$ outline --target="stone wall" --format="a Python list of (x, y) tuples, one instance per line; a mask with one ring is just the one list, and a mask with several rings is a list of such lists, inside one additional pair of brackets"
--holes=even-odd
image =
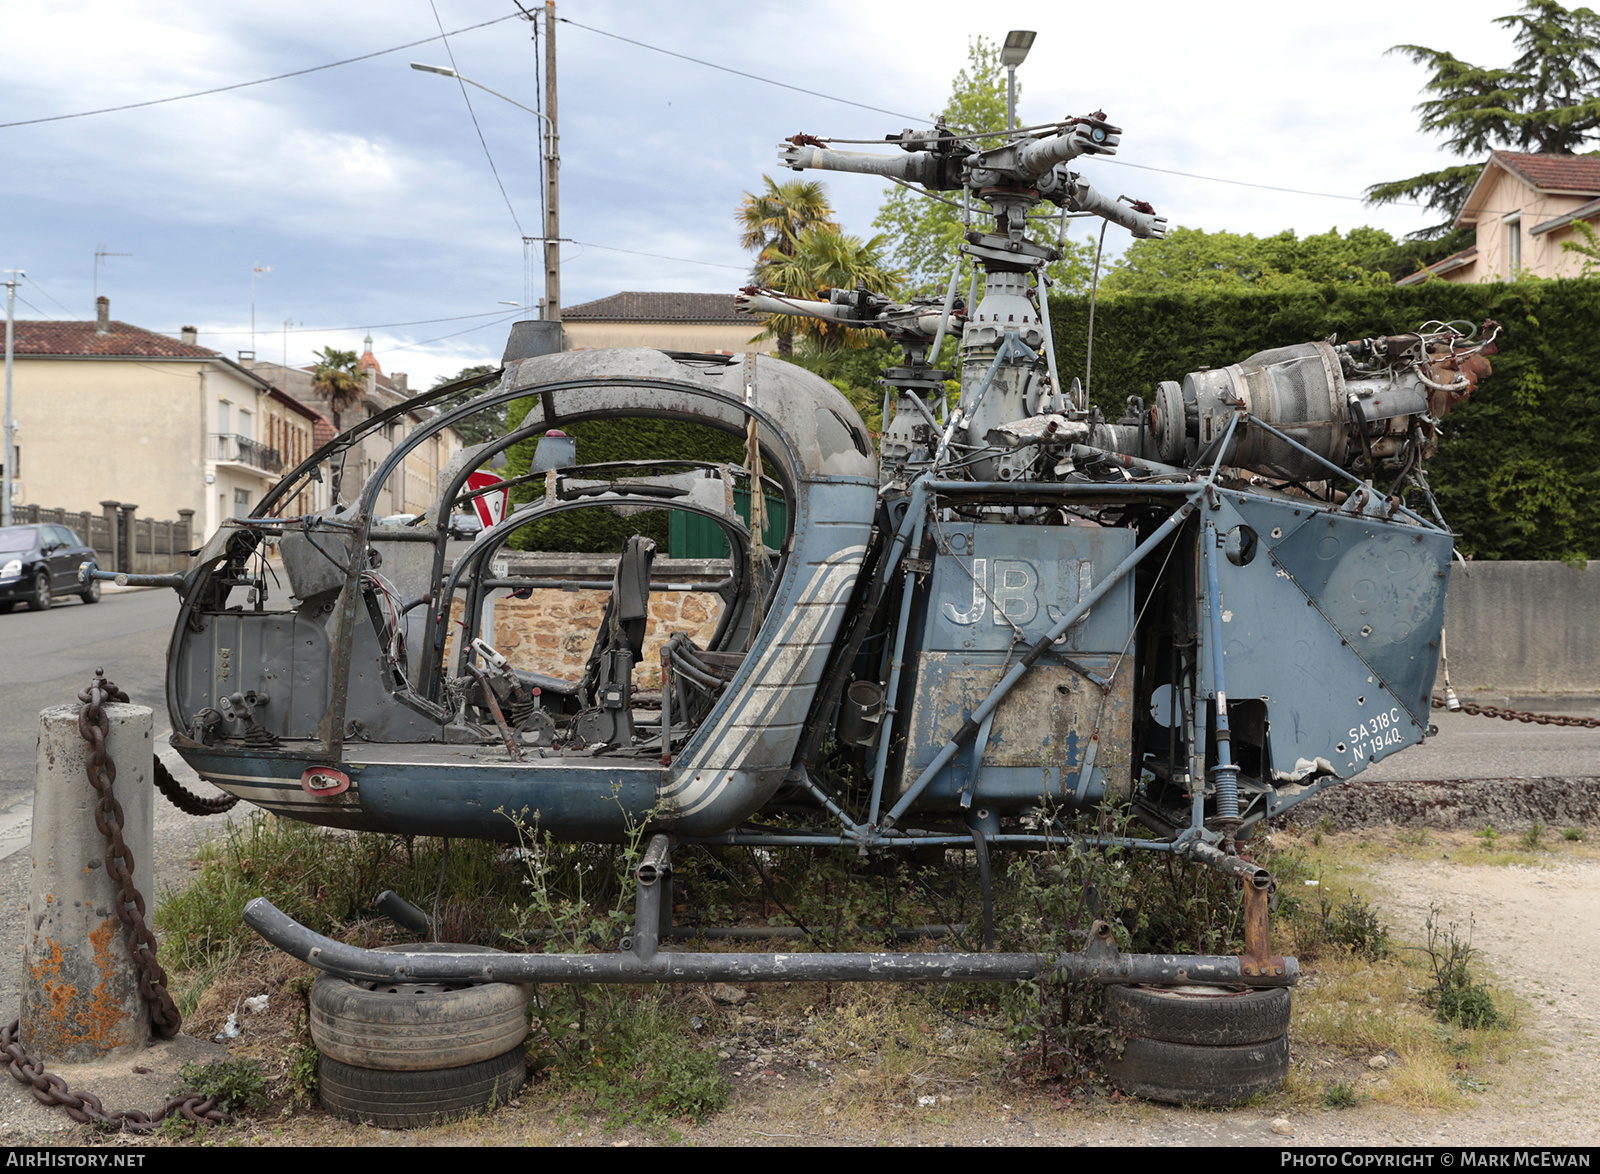
[[(524, 555), (509, 560), (507, 574), (574, 583), (594, 583), (593, 587), (536, 587), (527, 600), (496, 598), (493, 643), (517, 668), (579, 681), (600, 626), (616, 564), (616, 556)], [(635, 669), (635, 687), (652, 688), (660, 686), (659, 648), (674, 632), (686, 631), (699, 646), (706, 647), (714, 635), (724, 606), (720, 597), (711, 590), (664, 589), (652, 589), (643, 660)], [(726, 560), (676, 560), (657, 558), (652, 566), (652, 584), (684, 588), (714, 585), (729, 574)]]

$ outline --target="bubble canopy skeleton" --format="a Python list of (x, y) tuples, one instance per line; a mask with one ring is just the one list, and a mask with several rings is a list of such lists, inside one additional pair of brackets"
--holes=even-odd
[[(963, 245), (982, 296), (895, 300), (863, 290), (835, 290), (823, 301), (749, 287), (741, 300), (751, 312), (801, 314), (884, 332), (904, 353), (886, 373), (886, 423), (877, 447), (852, 405), (826, 381), (776, 358), (617, 350), (558, 351), (546, 322), (514, 327), (497, 388), (419, 424), (340, 505), (310, 517), (279, 515), (309, 477), (341, 481), (363, 442), (399, 414), (457, 398), (474, 380), (436, 390), (350, 429), (294, 471), (247, 517), (221, 527), (177, 586), (184, 597), (167, 670), (174, 748), (215, 784), (286, 817), (361, 831), (516, 839), (508, 812), (537, 812), (539, 830), (561, 839), (619, 841), (640, 825), (650, 834), (650, 882), (640, 873), (640, 920), (628, 950), (601, 964), (586, 956), (411, 957), (409, 973), (632, 982), (734, 977), (1002, 978), (1053, 966), (1105, 981), (1291, 983), (1294, 964), (1269, 952), (1263, 904), (1243, 958), (1130, 961), (1098, 934), (1074, 962), (1019, 955), (818, 955), (808, 968), (657, 951), (672, 844), (845, 845), (869, 854), (917, 848), (1048, 847), (1076, 837), (1071, 814), (1108, 803), (1126, 806), (1148, 835), (1087, 840), (1167, 853), (1238, 876), (1261, 902), (1271, 878), (1238, 854), (1252, 826), (1425, 737), (1453, 544), (1423, 474), (1443, 416), (1489, 374), (1497, 326), (1431, 323), (1410, 334), (1289, 345), (1126, 393), (1126, 411), (1111, 421), (1058, 372), (1044, 271), (1058, 248), (1033, 236), (1031, 210), (1092, 214), (1149, 239), (1167, 226), (1147, 203), (1105, 197), (1074, 169), (1117, 151), (1123, 132), (1099, 113), (1003, 133), (971, 136), (945, 126), (890, 135), (899, 153), (851, 153), (799, 134), (780, 148), (786, 166), (880, 175), (947, 194), (971, 214)], [(631, 538), (607, 581), (541, 572), (507, 558), (515, 534), (565, 512), (663, 509), (704, 517), (727, 539), (714, 635), (656, 634), (643, 665), (652, 598), (692, 586), (663, 577), (649, 539)], [(484, 619), (493, 596), (597, 588), (608, 598), (581, 680), (503, 655)], [(744, 443), (740, 464), (662, 459), (585, 465), (560, 429), (626, 415), (711, 426)], [(413, 452), (456, 422), (526, 400), (520, 425), (456, 458), (428, 512), (405, 524), (378, 521), (377, 496)], [(457, 553), (447, 549), (450, 515), (471, 507), (470, 477), (518, 446), (538, 446), (527, 474), (510, 480), (514, 506)], [(346, 974), (395, 974), (393, 958), (328, 944), (261, 904), (249, 916), (281, 946)], [(265, 539), (278, 541), (291, 595), (277, 606), (260, 558)], [(767, 498), (783, 502), (781, 537), (760, 525)], [(936, 367), (945, 338), (960, 340), (956, 371)]]

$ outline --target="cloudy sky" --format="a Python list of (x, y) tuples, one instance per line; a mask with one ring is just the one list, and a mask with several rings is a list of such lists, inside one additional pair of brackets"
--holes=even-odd
[[(407, 370), (415, 386), (500, 355), (514, 304), (542, 293), (542, 269), (528, 275), (521, 237), (541, 234), (537, 118), (476, 88), (468, 90), (503, 196), (456, 81), (408, 69), (411, 60), (445, 65), (528, 106), (537, 106), (543, 57), (512, 0), (284, 0), (239, 4), (173, 0), (0, 0), (0, 124), (158, 100), (376, 54), (358, 62), (214, 94), (107, 113), (0, 127), (0, 268), (25, 268), (18, 317), (91, 318), (96, 279), (116, 318), (162, 333), (196, 324), (202, 343), (230, 354), (251, 347), (252, 270), (259, 355), (301, 365), (321, 346), (356, 349), (369, 330), (386, 371)], [(923, 3), (559, 0), (557, 14), (564, 304), (629, 290), (734, 290), (746, 266), (732, 218), (743, 192), (774, 172), (775, 143), (794, 132), (876, 139), (940, 108), (975, 36), (999, 39), (1014, 24), (1039, 30), (1021, 79), (1021, 119), (1032, 122), (1103, 108), (1124, 130), (1119, 160), (1164, 172), (1087, 160), (1080, 169), (1101, 190), (1150, 200), (1175, 223), (1209, 230), (1318, 232), (1367, 223), (1401, 234), (1432, 222), (1419, 208), (1368, 209), (1355, 198), (1369, 183), (1408, 176), (1449, 161), (1417, 130), (1413, 108), (1426, 75), (1390, 45), (1424, 43), (1486, 65), (1511, 61), (1510, 36), (1491, 19), (1515, 8), (1511, 0), (1465, 0), (1449, 5), (1354, 1), (1289, 10), (1279, 3), (1012, 6), (1015, 18), (986, 15), (992, 6), (927, 0)], [(883, 190), (868, 176), (822, 176), (847, 229), (868, 233)]]

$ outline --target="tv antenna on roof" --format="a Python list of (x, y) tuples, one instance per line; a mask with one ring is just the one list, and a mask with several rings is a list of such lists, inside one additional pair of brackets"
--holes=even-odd
[(98, 271), (105, 257), (130, 257), (134, 254), (107, 252), (105, 244), (100, 244), (95, 253), (94, 274), (93, 283), (94, 297), (98, 300)]

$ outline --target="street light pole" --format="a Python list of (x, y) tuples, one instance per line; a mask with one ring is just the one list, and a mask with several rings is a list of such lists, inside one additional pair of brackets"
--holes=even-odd
[(412, 69), (452, 78), (488, 93), (540, 118), (545, 123), (545, 228), (544, 235), (545, 293), (543, 318), (560, 321), (559, 135), (557, 125), (557, 107), (555, 29), (555, 0), (546, 0), (544, 11), (546, 80), (545, 85), (545, 103), (548, 113), (534, 109), (463, 75), (451, 68), (411, 62)]
[(1026, 58), (1036, 35), (1035, 31), (1023, 30), (1011, 30), (1007, 35), (1001, 50), (1001, 62), (1007, 70), (1007, 132), (1015, 130), (1015, 75), (1016, 67), (1022, 64)]
[(15, 474), (15, 458), (13, 402), (14, 316), (15, 292), (19, 278), (26, 275), (21, 269), (8, 270), (13, 277), (5, 283), (7, 290), (5, 341), (5, 392), (3, 434), (4, 451), (0, 463), (0, 526), (10, 527), (13, 523), (12, 485)]

